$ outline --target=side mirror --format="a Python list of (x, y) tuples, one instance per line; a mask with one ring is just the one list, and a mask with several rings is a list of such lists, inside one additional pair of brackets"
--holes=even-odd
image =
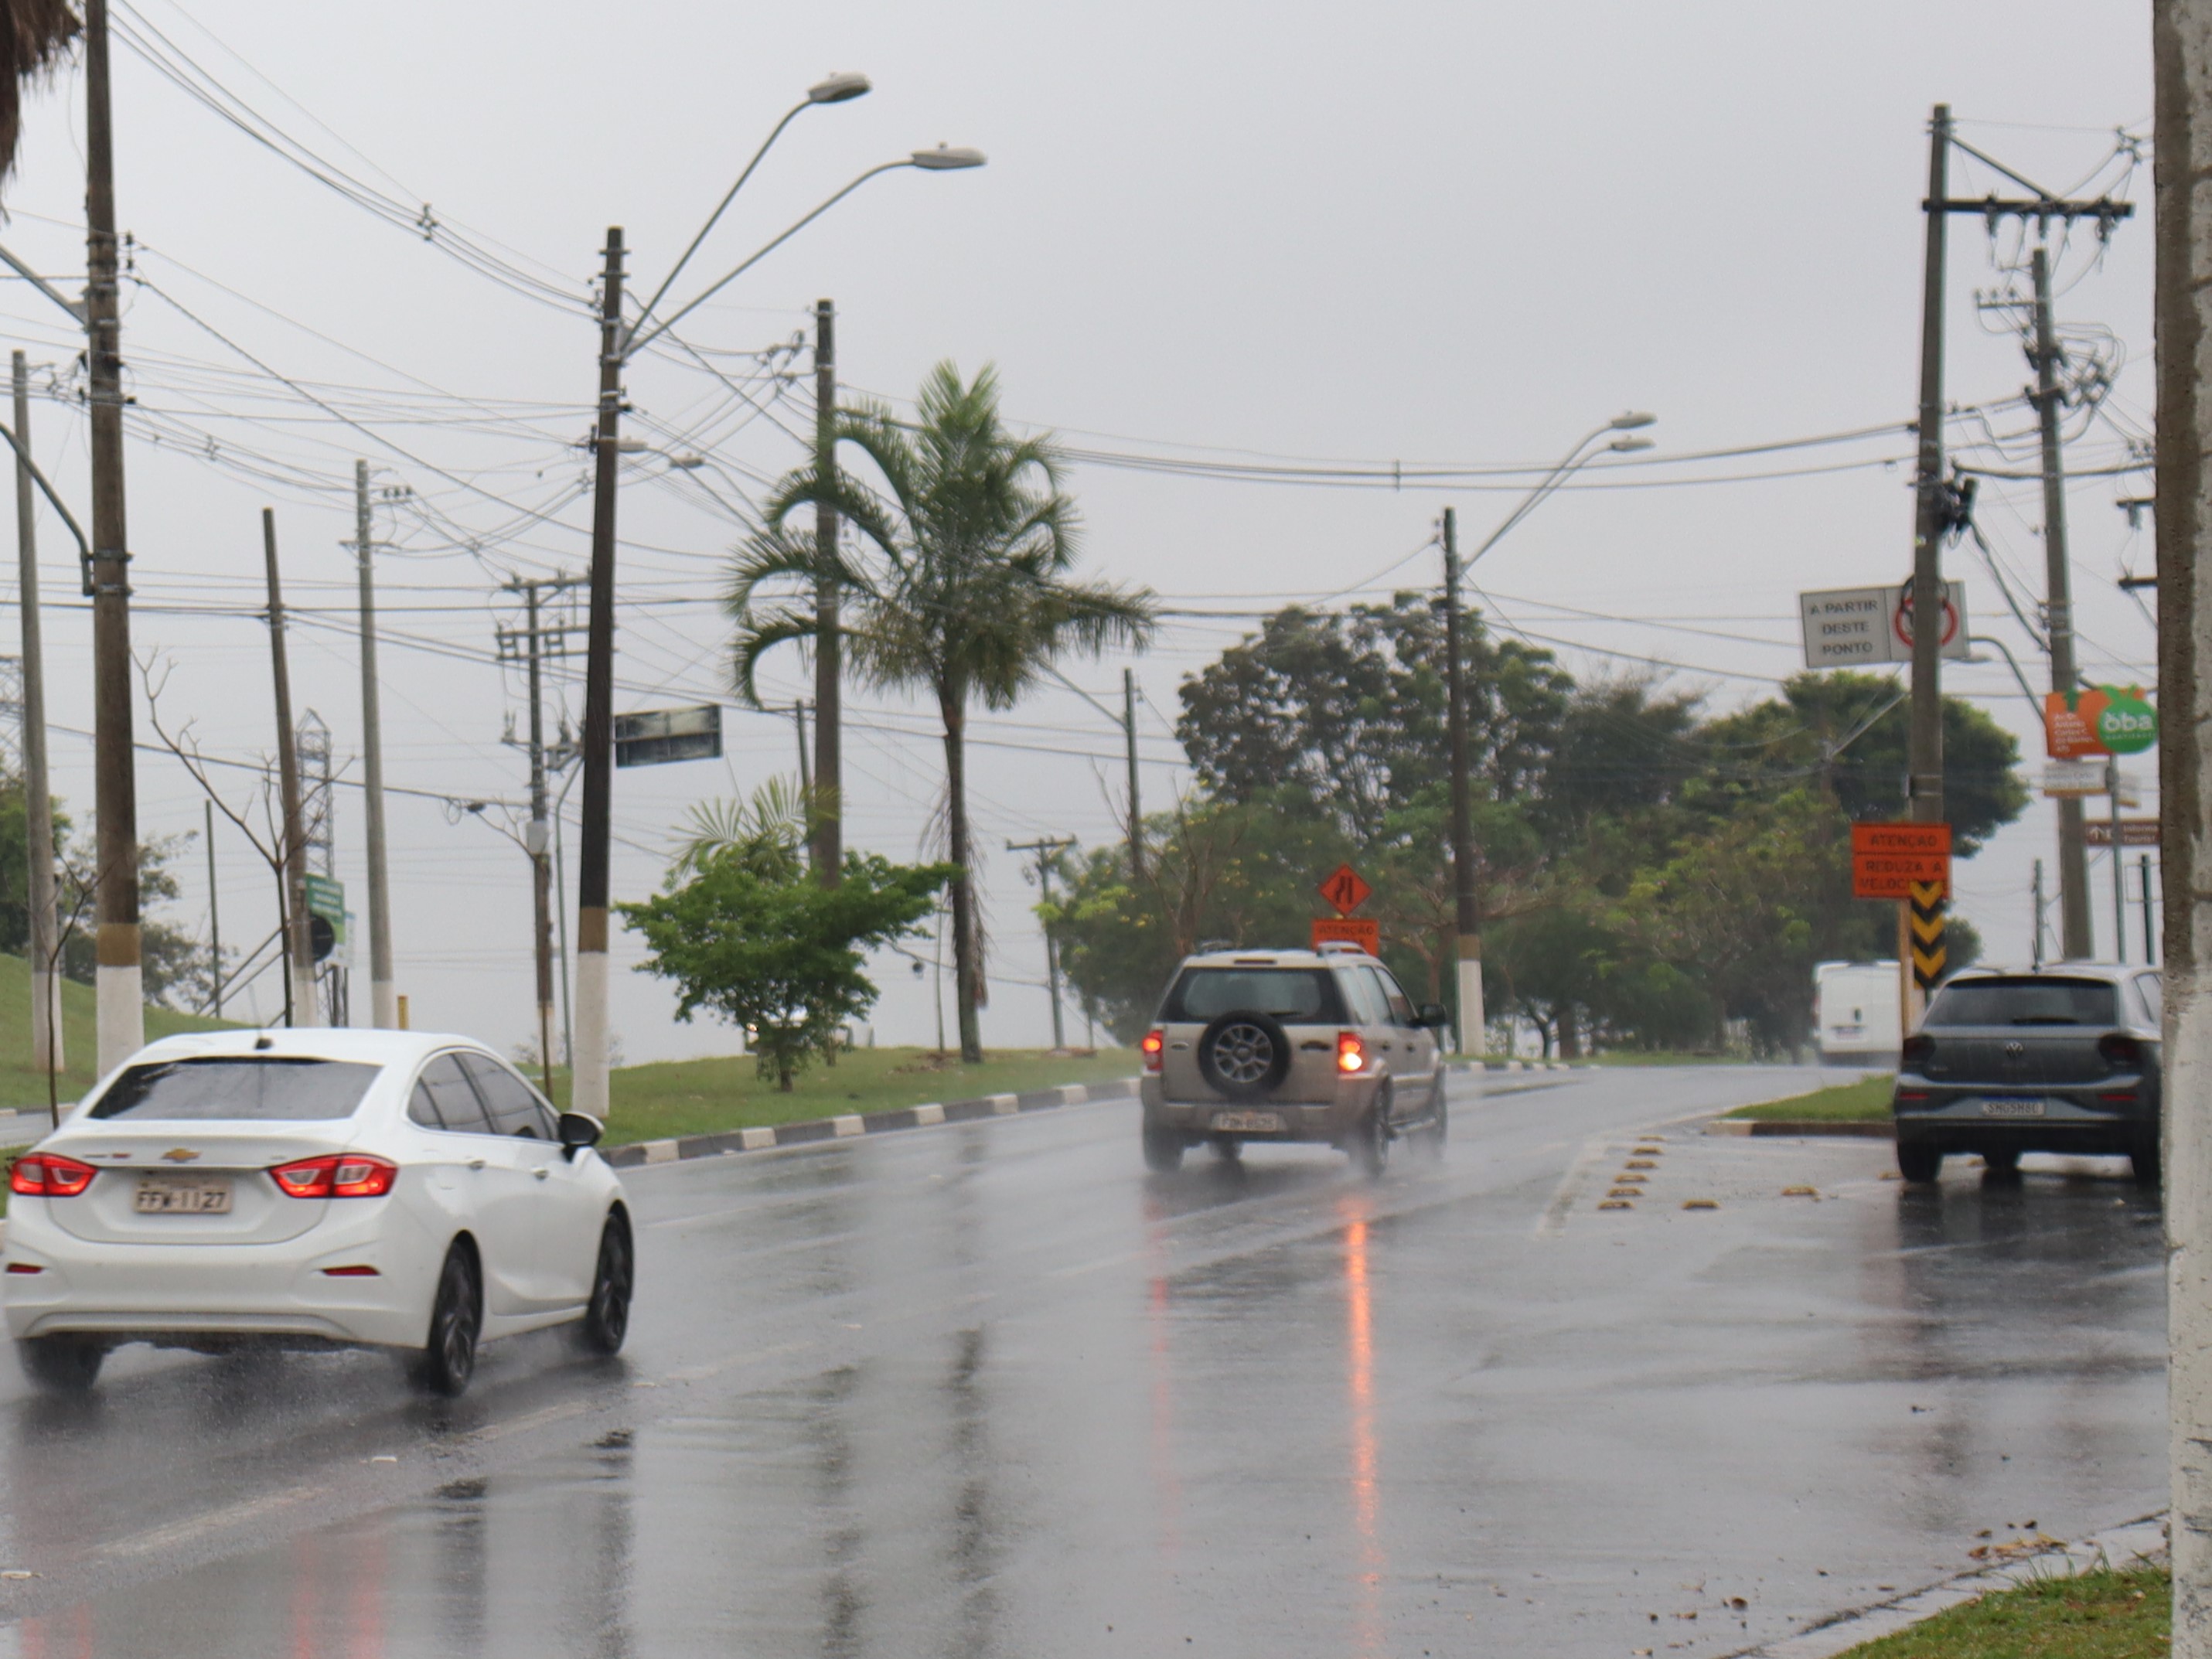
[(587, 1114), (575, 1111), (560, 1113), (556, 1126), (558, 1138), (565, 1157), (572, 1160), (579, 1149), (596, 1146), (604, 1136), (605, 1127), (598, 1119)]
[(1451, 1022), (1449, 1012), (1444, 1005), (1431, 1003), (1419, 1006), (1415, 1024), (1419, 1027), (1434, 1030), (1448, 1028)]

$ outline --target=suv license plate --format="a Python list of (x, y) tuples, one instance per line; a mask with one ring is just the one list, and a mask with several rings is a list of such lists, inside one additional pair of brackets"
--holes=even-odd
[(1279, 1114), (1265, 1111), (1224, 1111), (1213, 1114), (1212, 1127), (1217, 1131), (1254, 1133), (1278, 1133), (1283, 1131), (1284, 1124)]
[(190, 1214), (224, 1214), (231, 1211), (232, 1187), (228, 1180), (185, 1181), (150, 1178), (140, 1181), (135, 1194), (135, 1212), (143, 1214), (185, 1213)]
[(1980, 1105), (1983, 1116), (1995, 1118), (2039, 1118), (2045, 1115), (2045, 1102), (2041, 1099), (1984, 1099)]

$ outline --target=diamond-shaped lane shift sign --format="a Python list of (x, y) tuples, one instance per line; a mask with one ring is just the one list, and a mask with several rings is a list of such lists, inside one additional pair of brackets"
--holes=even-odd
[(1371, 896), (1371, 886), (1347, 864), (1340, 866), (1320, 884), (1318, 890), (1322, 896), (1341, 915), (1349, 915)]

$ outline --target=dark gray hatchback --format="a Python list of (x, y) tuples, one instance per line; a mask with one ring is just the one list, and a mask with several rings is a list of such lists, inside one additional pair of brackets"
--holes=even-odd
[(2009, 1170), (2026, 1152), (2126, 1155), (2140, 1183), (2155, 1186), (2160, 1176), (2161, 987), (2156, 971), (2119, 965), (2069, 963), (2035, 972), (1968, 971), (1942, 986), (1933, 998), (1919, 1029), (1905, 1042), (1893, 1100), (1899, 1169), (1908, 1182), (1932, 1182), (1947, 1153), (1978, 1153), (1991, 1169)]

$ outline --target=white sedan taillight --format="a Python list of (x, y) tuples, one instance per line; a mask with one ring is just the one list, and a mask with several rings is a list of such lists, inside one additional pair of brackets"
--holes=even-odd
[(272, 1168), (268, 1171), (281, 1190), (292, 1197), (306, 1199), (383, 1196), (391, 1191), (399, 1168), (391, 1161), (363, 1153), (348, 1152), (304, 1159)]
[(53, 1153), (31, 1152), (16, 1160), (9, 1174), (9, 1190), (17, 1195), (70, 1198), (83, 1192), (98, 1171), (94, 1166)]

